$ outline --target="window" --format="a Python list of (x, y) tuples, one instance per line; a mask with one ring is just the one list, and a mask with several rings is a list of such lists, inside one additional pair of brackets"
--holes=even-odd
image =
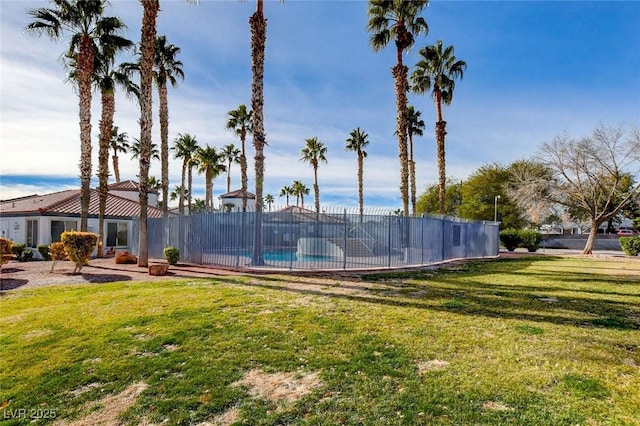
[(107, 239), (106, 243), (107, 247), (124, 247), (128, 246), (128, 224), (123, 222), (118, 222), (116, 223), (107, 223)]
[(26, 223), (27, 224), (26, 229), (27, 236), (26, 237), (26, 246), (32, 248), (36, 248), (38, 244), (38, 220), (27, 220)]
[(61, 241), (61, 234), (66, 231), (77, 230), (77, 221), (51, 221), (51, 242), (57, 242)]

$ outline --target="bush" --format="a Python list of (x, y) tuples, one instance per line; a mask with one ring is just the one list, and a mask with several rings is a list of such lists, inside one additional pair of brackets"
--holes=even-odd
[(8, 262), (8, 260), (12, 258), (12, 241), (8, 239), (2, 238), (0, 238), (0, 266)]
[(499, 233), (499, 237), (501, 242), (505, 246), (508, 251), (514, 251), (522, 242), (520, 231), (515, 229), (505, 229)]
[(54, 268), (58, 261), (63, 260), (68, 260), (67, 255), (64, 248), (64, 244), (61, 242), (55, 242), (50, 245), (48, 253), (52, 261), (51, 272), (52, 272)]
[(519, 231), (521, 242), (522, 245), (527, 248), (529, 252), (535, 252), (539, 247), (542, 240), (542, 234), (534, 230), (531, 229), (527, 230), (523, 230)]
[(19, 259), (22, 253), (26, 248), (26, 244), (17, 244), (13, 243), (11, 247), (11, 251), (13, 255), (16, 259)]
[(51, 260), (51, 258), (49, 254), (49, 246), (45, 245), (39, 245), (37, 248), (38, 251), (44, 260), (47, 260), (45, 261)]
[(32, 260), (33, 258), (33, 253), (30, 249), (26, 248), (19, 254), (18, 259), (21, 262), (27, 262)]
[(621, 247), (624, 253), (629, 256), (637, 256), (640, 252), (640, 237), (620, 237), (618, 241), (619, 241)]
[(166, 259), (170, 265), (174, 265), (178, 262), (179, 258), (179, 251), (180, 250), (175, 247), (171, 246), (170, 247), (166, 247), (164, 250), (164, 255)]
[(92, 253), (96, 246), (99, 237), (98, 234), (86, 232), (68, 231), (62, 233), (61, 240), (64, 245), (65, 252), (67, 256), (75, 265), (74, 274), (79, 272), (84, 265), (88, 264)]

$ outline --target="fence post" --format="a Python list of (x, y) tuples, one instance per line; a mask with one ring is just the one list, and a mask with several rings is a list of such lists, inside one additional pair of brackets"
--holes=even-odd
[(421, 218), (421, 245), (420, 243), (421, 251), (421, 265), (424, 265), (424, 253), (425, 249), (424, 232), (424, 221), (425, 223), (424, 213), (422, 213)]
[(347, 255), (348, 233), (348, 228), (347, 215), (347, 211), (345, 207), (343, 215), (344, 223), (344, 240), (343, 261), (343, 270), (346, 270), (347, 262)]
[(293, 209), (288, 210), (289, 224), (288, 230), (290, 234), (291, 244), (294, 245), (294, 250), (290, 251), (289, 262), (289, 270), (291, 271), (293, 269), (294, 255), (297, 259), (298, 240), (299, 236), (297, 232), (293, 232)]
[(389, 214), (388, 227), (388, 267), (391, 267), (391, 248), (392, 240), (391, 242), (392, 235), (392, 231), (391, 227), (392, 223), (392, 217), (393, 219), (392, 213)]
[(445, 261), (445, 224), (446, 216), (442, 217), (441, 216), (442, 232), (441, 251), (441, 261)]

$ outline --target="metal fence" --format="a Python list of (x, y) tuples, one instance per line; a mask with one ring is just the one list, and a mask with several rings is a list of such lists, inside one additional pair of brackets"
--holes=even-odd
[[(196, 264), (232, 267), (253, 267), (295, 270), (341, 270), (371, 268), (396, 268), (431, 264), (454, 259), (493, 257), (498, 255), (498, 223), (469, 221), (446, 216), (403, 217), (393, 214), (359, 214), (346, 211), (329, 213), (317, 213), (295, 207), (288, 207), (274, 212), (219, 212), (148, 220), (148, 249), (150, 258), (163, 258), (164, 247), (175, 246), (180, 250), (180, 260)], [(254, 245), (256, 226), (261, 231), (258, 248)], [(138, 230), (134, 229), (132, 234), (137, 235)]]

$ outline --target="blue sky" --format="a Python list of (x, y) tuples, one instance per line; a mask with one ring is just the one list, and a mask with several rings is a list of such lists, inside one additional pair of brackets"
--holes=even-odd
[[(427, 37), (419, 37), (413, 50), (404, 56), (406, 65), (416, 64), (418, 49), (439, 39), (455, 46), (456, 56), (469, 64), (463, 80), (457, 83), (453, 104), (443, 110), (447, 126), (447, 174), (462, 180), (484, 163), (509, 162), (534, 155), (541, 144), (564, 132), (576, 137), (587, 135), (598, 125), (640, 124), (640, 2), (556, 1), (432, 1), (423, 15), (431, 28)], [(328, 164), (322, 164), (319, 171), (322, 205), (357, 207), (356, 157), (343, 149), (348, 133), (358, 126), (369, 134), (370, 143), (365, 164), (365, 206), (400, 208), (394, 90), (390, 69), (395, 63), (394, 45), (376, 53), (368, 45), (366, 1), (288, 1), (267, 1), (264, 8), (268, 21), (265, 75), (265, 126), (267, 134), (265, 192), (277, 196), (282, 187), (298, 179), (313, 187), (313, 169), (298, 159), (307, 138), (316, 137), (328, 146)], [(25, 33), (28, 9), (47, 6), (49, 2), (0, 0), (0, 199), (78, 186), (79, 144), (77, 98), (71, 85), (65, 83), (60, 57), (68, 40), (55, 41)], [(162, 0), (157, 32), (179, 47), (186, 77), (177, 88), (170, 88), (170, 140), (180, 133), (194, 133), (201, 145), (221, 146), (239, 142), (225, 129), (226, 113), (242, 103), (250, 105), (250, 37), (248, 19), (255, 7), (255, 1), (200, 1), (199, 6), (181, 1)], [(429, 96), (411, 96), (409, 101), (422, 113), (427, 126), (424, 136), (415, 140), (418, 192), (437, 181), (434, 135), (435, 109)], [(122, 17), (128, 25), (128, 38), (138, 41), (142, 7), (135, 0), (111, 0), (110, 14)], [(139, 135), (137, 107), (122, 94), (117, 97), (115, 124), (132, 136)], [(121, 161), (121, 177), (135, 179), (138, 163), (125, 156)], [(99, 98), (95, 95), (93, 114), (94, 171), (96, 167)], [(179, 184), (181, 163), (173, 159), (170, 165), (170, 185)], [(204, 197), (204, 178), (194, 176), (194, 195)], [(227, 190), (223, 175), (213, 183), (215, 196)], [(239, 167), (232, 170), (232, 186), (239, 187)], [(157, 109), (154, 113), (154, 141), (159, 142)], [(150, 173), (160, 176), (160, 165), (155, 162)], [(250, 163), (249, 188), (253, 188), (253, 167)], [(254, 156), (251, 144), (247, 144), (248, 157)]]

